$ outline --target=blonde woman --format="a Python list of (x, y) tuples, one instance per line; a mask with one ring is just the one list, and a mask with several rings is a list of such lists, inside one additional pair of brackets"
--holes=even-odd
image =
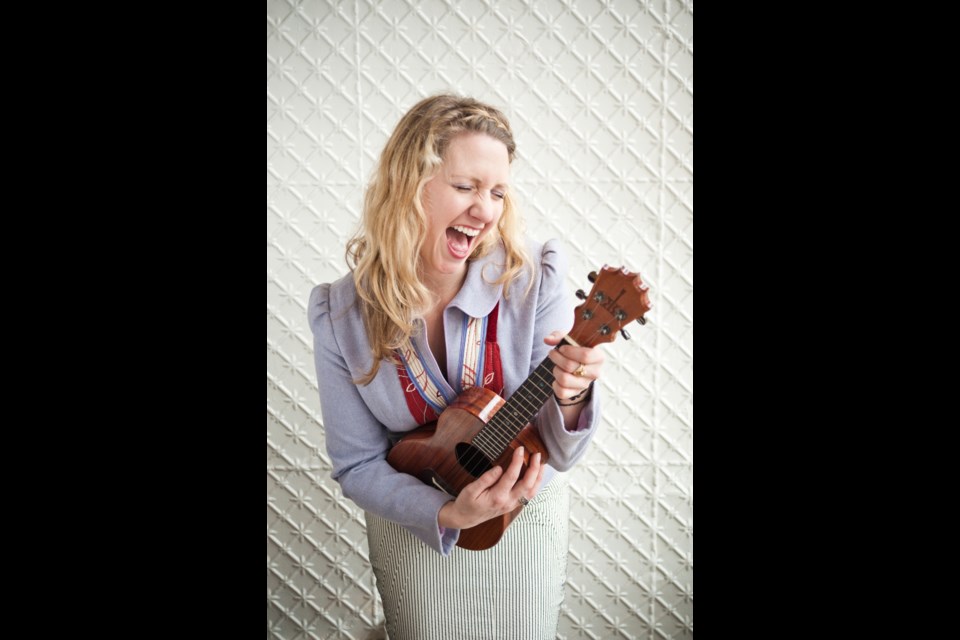
[[(523, 238), (510, 187), (510, 168), (516, 145), (507, 118), (495, 108), (472, 99), (440, 94), (420, 101), (402, 118), (386, 145), (365, 197), (361, 228), (346, 250), (351, 273), (334, 283), (318, 285), (311, 293), (308, 311), (315, 342), (315, 356), (327, 450), (343, 493), (365, 511), (371, 560), (391, 640), (555, 638), (565, 579), (569, 497), (565, 472), (582, 457), (599, 424), (598, 388), (592, 383), (599, 377), (604, 358), (599, 349), (558, 344), (574, 321), (565, 286), (566, 262), (556, 240), (540, 244)], [(533, 455), (524, 474), (520, 447), (504, 472), (495, 465), (455, 496), (394, 469), (386, 460), (392, 445), (407, 431), (433, 421), (467, 387), (482, 386), (507, 399), (547, 356), (554, 363), (552, 394), (533, 421), (548, 452), (548, 465)], [(495, 546), (479, 552), (456, 547), (460, 532), (520, 506), (525, 506)]]

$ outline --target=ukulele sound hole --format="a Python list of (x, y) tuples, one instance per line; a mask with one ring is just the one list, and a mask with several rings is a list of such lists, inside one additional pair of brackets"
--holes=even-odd
[(456, 454), (458, 463), (472, 475), (476, 477), (480, 476), (491, 468), (491, 463), (483, 453), (479, 449), (468, 443), (462, 442), (456, 446)]

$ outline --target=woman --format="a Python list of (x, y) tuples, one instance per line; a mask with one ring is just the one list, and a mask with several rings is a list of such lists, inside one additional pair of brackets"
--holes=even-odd
[[(509, 185), (515, 143), (506, 117), (494, 108), (471, 99), (441, 94), (421, 101), (403, 117), (387, 143), (365, 197), (361, 229), (346, 250), (352, 272), (335, 283), (318, 285), (311, 293), (308, 312), (315, 339), (315, 355), (327, 449), (344, 494), (365, 510), (371, 558), (391, 640), (443, 638), (555, 638), (565, 578), (569, 497), (565, 476), (555, 473), (569, 469), (585, 452), (599, 422), (597, 379), (605, 357), (600, 350), (566, 345), (554, 350), (574, 320), (565, 285), (566, 262), (556, 240), (542, 245), (522, 239)], [(534, 420), (550, 458), (544, 465), (537, 453), (521, 476), (522, 448), (504, 472), (496, 465), (454, 497), (394, 468), (385, 460), (392, 444), (405, 432), (432, 421), (468, 386), (485, 386), (507, 399), (546, 356), (555, 364), (553, 394)], [(495, 546), (482, 552), (455, 548), (461, 530), (517, 508), (526, 505)]]

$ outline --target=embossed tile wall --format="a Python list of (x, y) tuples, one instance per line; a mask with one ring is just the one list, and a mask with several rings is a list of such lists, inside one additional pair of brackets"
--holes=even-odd
[(330, 481), (305, 307), (311, 287), (346, 273), (342, 250), (359, 217), (363, 186), (393, 125), (419, 98), (445, 89), (476, 96), (504, 107), (515, 129), (520, 153), (512, 171), (529, 233), (540, 240), (561, 237), (571, 254), (570, 306), (577, 288), (589, 288), (585, 273), (605, 263), (638, 269), (652, 286), (654, 306), (648, 326), (632, 325), (632, 340), (607, 345), (605, 421), (589, 455), (573, 472), (573, 521), (568, 583), (560, 628), (560, 638), (692, 638), (692, 3), (673, 0), (485, 0), (366, 0), (301, 2), (278, 0), (267, 2), (267, 256), (267, 550), (268, 638), (379, 638), (383, 618), (367, 556), (362, 514)]

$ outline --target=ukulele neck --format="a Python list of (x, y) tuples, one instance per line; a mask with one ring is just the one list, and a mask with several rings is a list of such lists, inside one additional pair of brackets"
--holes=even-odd
[[(555, 363), (548, 357), (541, 362), (515, 392), (476, 435), (473, 442), (490, 460), (496, 460), (539, 411), (553, 394), (554, 371)], [(565, 345), (577, 346), (575, 341), (567, 336), (555, 348)]]

